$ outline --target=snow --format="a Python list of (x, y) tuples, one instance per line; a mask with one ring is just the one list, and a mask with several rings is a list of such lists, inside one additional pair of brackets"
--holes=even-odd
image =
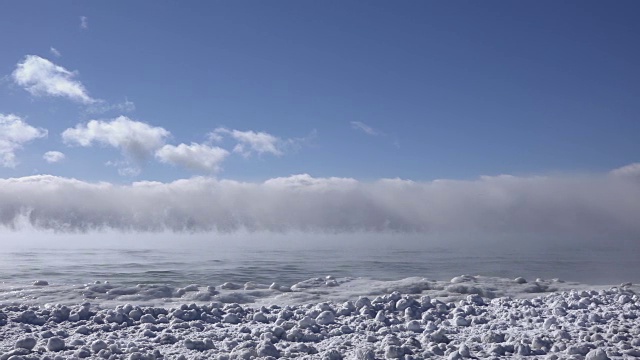
[[(59, 284), (44, 286), (27, 285), (2, 293), (4, 298), (0, 310), (0, 359), (47, 359), (83, 357), (111, 359), (247, 359), (253, 357), (272, 358), (345, 359), (444, 359), (533, 357), (549, 359), (624, 359), (640, 356), (640, 298), (637, 294), (638, 287), (631, 284), (595, 287), (581, 284), (539, 279), (533, 282), (509, 279), (464, 275), (448, 281), (413, 278), (391, 281), (345, 278), (320, 278), (307, 280), (289, 287), (260, 284), (215, 286), (194, 284), (182, 289), (177, 288), (142, 285), (132, 288), (106, 283), (71, 287)], [(206, 301), (191, 301), (191, 294), (210, 294)], [(67, 301), (46, 302), (52, 299)]]

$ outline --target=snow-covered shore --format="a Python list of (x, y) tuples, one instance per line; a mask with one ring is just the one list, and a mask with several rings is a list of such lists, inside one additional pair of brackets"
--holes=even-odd
[[(217, 287), (187, 287), (166, 293), (177, 296), (157, 305), (151, 297), (135, 299), (135, 291), (115, 290), (109, 300), (108, 292), (86, 291), (85, 296), (96, 301), (72, 305), (36, 303), (34, 294), (22, 289), (23, 299), (32, 298), (31, 303), (3, 300), (0, 310), (0, 359), (58, 359), (81, 358), (126, 359), (249, 359), (255, 357), (272, 358), (347, 359), (417, 359), (510, 358), (519, 357), (553, 359), (631, 359), (640, 356), (640, 299), (637, 286), (626, 284), (610, 287), (598, 287), (554, 281), (490, 278), (464, 275), (445, 282), (414, 278), (397, 281), (322, 278), (312, 279), (287, 287), (275, 284), (269, 287), (249, 283), (242, 286), (228, 283)], [(49, 288), (42, 282), (32, 290)]]

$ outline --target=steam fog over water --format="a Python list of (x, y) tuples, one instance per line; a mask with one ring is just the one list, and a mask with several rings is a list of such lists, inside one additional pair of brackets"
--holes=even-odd
[(89, 182), (47, 175), (0, 179), (0, 226), (14, 229), (31, 228), (69, 232), (78, 232), (95, 230), (216, 232), (257, 231), (383, 232), (387, 231), (433, 233), (460, 232), (490, 234), (500, 233), (561, 235), (565, 238), (582, 237), (639, 238), (640, 224), (637, 220), (640, 209), (640, 165), (632, 164), (606, 174), (520, 177), (507, 175), (480, 178), (475, 180), (440, 180), (420, 182), (397, 179), (383, 179), (372, 182), (364, 182), (349, 178), (315, 178), (306, 174), (270, 179), (263, 182), (243, 182), (203, 177), (197, 177), (166, 183), (145, 181), (124, 185)]
[(347, 178), (315, 178), (304, 174), (253, 183), (198, 177), (166, 183), (142, 182), (125, 185), (87, 182), (47, 175), (0, 180), (0, 222), (2, 226), (2, 251), (5, 257), (0, 274), (5, 282), (28, 282), (39, 279), (68, 284), (110, 279), (128, 283), (218, 284), (226, 281), (293, 282), (324, 275), (365, 277), (375, 279), (396, 279), (409, 276), (422, 276), (441, 280), (465, 273), (509, 277), (519, 276), (560, 278), (594, 284), (639, 281), (640, 196), (639, 165), (633, 164), (606, 174), (525, 177), (507, 176), (485, 177), (468, 181), (446, 180), (419, 182), (396, 179), (384, 179), (369, 183)]
[(290, 285), (309, 278), (328, 275), (393, 280), (414, 276), (445, 280), (461, 274), (475, 274), (504, 277), (555, 278), (592, 284), (612, 284), (629, 281), (640, 282), (639, 247), (632, 242), (617, 242), (615, 247), (603, 243), (567, 241), (530, 237), (514, 238), (473, 239), (466, 236), (451, 237), (396, 233), (377, 234), (371, 233), (335, 234), (299, 233), (282, 234), (266, 233), (202, 234), (166, 233), (121, 233), (113, 232), (78, 234), (28, 232), (19, 234), (3, 232), (4, 244), (1, 251), (4, 260), (0, 266), (0, 276), (6, 283), (27, 284), (39, 279), (59, 284), (79, 284), (99, 280), (131, 285), (142, 283), (166, 284), (184, 286), (194, 283), (202, 285), (218, 285), (228, 281), (242, 283), (250, 281), (267, 284), (276, 282)]

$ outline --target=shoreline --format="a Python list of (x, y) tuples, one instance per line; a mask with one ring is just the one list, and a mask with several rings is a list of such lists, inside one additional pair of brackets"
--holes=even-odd
[(75, 305), (87, 302), (98, 308), (109, 308), (128, 303), (143, 306), (160, 306), (169, 307), (186, 303), (205, 304), (211, 302), (250, 304), (254, 306), (284, 305), (298, 305), (303, 303), (329, 301), (342, 302), (361, 296), (373, 297), (395, 292), (414, 295), (418, 294), (425, 295), (447, 302), (460, 300), (470, 294), (475, 294), (490, 299), (498, 297), (530, 298), (546, 293), (575, 290), (602, 290), (617, 286), (624, 286), (640, 293), (640, 286), (629, 283), (602, 285), (595, 285), (566, 281), (559, 279), (540, 279), (530, 280), (520, 277), (514, 279), (501, 277), (474, 275), (460, 275), (447, 280), (437, 280), (421, 277), (409, 277), (397, 280), (378, 280), (360, 277), (336, 277), (330, 276), (311, 278), (288, 285), (275, 282), (268, 284), (250, 281), (245, 283), (227, 282), (218, 285), (186, 283), (182, 286), (169, 285), (159, 282), (155, 283), (125, 284), (107, 281), (97, 281), (81, 284), (65, 284), (51, 283), (42, 279), (27, 283), (0, 283), (0, 305), (23, 304), (35, 306), (45, 306), (54, 304)]
[[(26, 305), (0, 305), (0, 360), (81, 358), (86, 357), (110, 359), (248, 359), (252, 357), (270, 358), (347, 359), (422, 359), (506, 358), (530, 356), (548, 359), (618, 359), (640, 357), (640, 299), (637, 286), (629, 284), (605, 288), (556, 281), (557, 288), (547, 287), (548, 292), (521, 292), (519, 297), (501, 293), (462, 293), (474, 289), (479, 290), (478, 283), (496, 285), (507, 279), (477, 277), (464, 275), (450, 280), (442, 290), (432, 290), (433, 283), (425, 279), (424, 289), (417, 288), (418, 278), (387, 282), (324, 278), (313, 279), (293, 285), (289, 291), (267, 289), (280, 292), (283, 297), (271, 299), (289, 300), (296, 295), (315, 291), (318, 298), (324, 290), (351, 287), (351, 295), (366, 283), (377, 295), (352, 297), (344, 301), (332, 301), (330, 295), (319, 301), (305, 301), (303, 296), (297, 304), (262, 305), (257, 302), (245, 304), (215, 300), (175, 303), (170, 306), (144, 306), (124, 304), (101, 308), (89, 303), (72, 306), (60, 305), (34, 306)], [(234, 285), (228, 283), (214, 290), (227, 295), (255, 290), (228, 289)], [(520, 279), (511, 279), (510, 288), (521, 290), (535, 283)], [(453, 289), (460, 291), (455, 297), (429, 296), (428, 291), (447, 291), (450, 295)]]

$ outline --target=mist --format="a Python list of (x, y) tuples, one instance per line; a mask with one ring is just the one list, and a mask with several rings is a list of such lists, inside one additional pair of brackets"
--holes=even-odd
[(0, 179), (0, 226), (15, 232), (31, 229), (65, 233), (81, 233), (94, 231), (144, 232), (232, 233), (236, 232), (397, 233), (442, 234), (518, 234), (522, 236), (607, 237), (636, 240), (640, 235), (640, 182), (637, 177), (613, 172), (608, 174), (519, 177), (510, 176), (483, 177), (473, 180), (439, 180), (423, 182), (395, 179), (363, 182), (347, 178), (314, 178), (306, 174), (272, 179), (258, 183), (197, 177), (165, 183), (155, 182), (136, 182), (131, 184), (91, 183), (74, 179), (45, 175)]

